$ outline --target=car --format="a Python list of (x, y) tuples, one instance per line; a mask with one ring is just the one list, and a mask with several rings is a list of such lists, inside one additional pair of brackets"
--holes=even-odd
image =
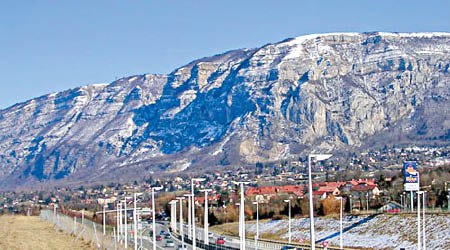
[(162, 239), (163, 238), (159, 235), (156, 236), (156, 241), (161, 241)]
[(166, 243), (166, 247), (174, 247), (175, 245), (174, 241), (168, 240)]
[(220, 237), (219, 237), (216, 242), (218, 243), (216, 244), (225, 244), (225, 242), (224, 238)]
[(164, 237), (166, 239), (170, 239), (171, 238), (170, 234), (165, 234)]
[(160, 235), (164, 235), (165, 233), (165, 231), (160, 231)]
[(210, 232), (208, 235), (209, 238), (214, 238), (214, 234)]
[(180, 250), (187, 250), (187, 247), (186, 246), (178, 245), (177, 249)]
[(280, 249), (283, 250), (296, 249), (295, 247), (291, 246), (284, 246)]

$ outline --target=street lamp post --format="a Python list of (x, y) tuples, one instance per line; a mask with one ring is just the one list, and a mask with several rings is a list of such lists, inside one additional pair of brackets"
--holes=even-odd
[(184, 194), (185, 197), (187, 197), (188, 205), (187, 210), (188, 208), (188, 218), (187, 223), (188, 221), (188, 238), (192, 239), (192, 218), (191, 211), (192, 213), (191, 204), (192, 204), (191, 200), (192, 194)]
[(336, 197), (336, 199), (340, 200), (340, 249), (343, 249), (343, 197)]
[(240, 248), (241, 250), (245, 250), (246, 246), (245, 241), (245, 216), (244, 211), (245, 207), (244, 200), (245, 202), (244, 191), (244, 185), (250, 183), (248, 182), (233, 182), (236, 184), (240, 185), (240, 191), (241, 195), (240, 202), (240, 209), (239, 222), (241, 234), (240, 237)]
[(133, 198), (134, 198), (133, 202), (134, 202), (133, 216), (134, 236), (134, 249), (137, 250), (138, 246), (137, 248), (138, 241), (137, 236), (138, 227), (137, 226), (138, 221), (137, 214), (137, 199), (136, 201), (137, 196), (141, 195), (143, 193), (134, 193)]
[(352, 207), (352, 195), (349, 195), (350, 207), (350, 213), (351, 215), (353, 210)]
[(420, 200), (420, 195), (424, 192), (420, 191), (417, 191), (417, 219), (418, 237), (418, 248), (416, 249), (420, 250), (421, 248), (421, 227), (420, 222), (421, 224), (420, 215), (420, 205), (421, 207)]
[(133, 197), (125, 197), (125, 199), (121, 201), (124, 203), (124, 235), (125, 239), (124, 241), (125, 247), (128, 247), (128, 224), (127, 219), (128, 221), (127, 210), (127, 199), (131, 199)]
[(401, 210), (403, 210), (403, 194), (400, 194), (401, 202)]
[(106, 225), (105, 210), (105, 208), (108, 206), (104, 205), (103, 208), (103, 219), (102, 217), (103, 221), (103, 236), (107, 235), (106, 234), (106, 228), (105, 230)]
[(289, 210), (288, 214), (289, 212), (288, 228), (288, 243), (291, 243), (291, 200), (284, 200), (284, 202), (287, 202), (289, 206)]
[(259, 239), (259, 204), (258, 202), (254, 202), (252, 203), (256, 205), (256, 229), (255, 244), (255, 248), (256, 250), (258, 245), (257, 243)]
[(209, 234), (208, 209), (208, 192), (210, 192), (213, 190), (211, 189), (202, 189), (204, 190), (199, 190), (205, 193), (205, 200), (204, 207), (205, 205), (204, 212), (204, 243), (205, 245), (209, 245)]
[(117, 216), (116, 214), (117, 218), (117, 242), (121, 242), (121, 221), (122, 223), (121, 218), (122, 217), (121, 210), (121, 203), (122, 202), (118, 201), (117, 206)]
[(180, 210), (180, 219), (179, 217), (180, 223), (180, 232), (182, 243), (182, 248), (184, 249), (185, 244), (184, 243), (184, 238), (183, 221), (183, 213), (182, 209), (183, 207), (183, 203), (182, 201), (186, 198), (184, 197), (178, 197), (175, 199), (179, 200)]
[(314, 158), (318, 161), (326, 160), (332, 156), (331, 154), (310, 154), (308, 157), (308, 163), (309, 181), (308, 179), (309, 187), (309, 200), (310, 220), (310, 234), (311, 250), (315, 250), (315, 242), (314, 221), (314, 216), (313, 197), (312, 190), (313, 192), (312, 186), (312, 182), (311, 163), (311, 159)]
[(422, 196), (423, 200), (422, 204), (423, 203), (423, 231), (422, 229), (423, 235), (423, 250), (426, 250), (426, 240), (425, 223), (425, 217), (426, 203), (427, 205), (426, 200), (426, 191), (423, 191)]
[(164, 187), (160, 186), (158, 187), (153, 187), (151, 188), (152, 194), (152, 218), (153, 238), (153, 250), (156, 250), (156, 226), (155, 219), (156, 221), (155, 215), (156, 211), (155, 206), (155, 199), (154, 197), (155, 191), (158, 191), (162, 189)]
[(194, 185), (194, 181), (198, 182), (202, 182), (205, 181), (205, 178), (195, 178), (191, 179), (191, 185), (192, 203), (192, 213), (191, 211), (192, 217), (192, 228), (193, 246), (193, 250), (196, 250), (196, 241), (197, 235), (196, 237), (195, 216), (195, 200)]
[(123, 242), (123, 220), (122, 207), (123, 203), (124, 202), (120, 201), (119, 206), (119, 227), (120, 235), (119, 233), (120, 240), (120, 244), (124, 243)]
[(175, 221), (177, 221), (176, 216), (176, 205), (178, 201), (179, 200), (172, 200), (172, 201), (168, 203), (171, 204), (171, 225), (172, 231), (177, 232), (176, 226), (177, 222)]

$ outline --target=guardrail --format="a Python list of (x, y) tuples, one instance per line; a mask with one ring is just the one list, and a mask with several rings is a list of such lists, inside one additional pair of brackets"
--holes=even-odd
[[(257, 249), (281, 249), (286, 246), (291, 247), (302, 250), (307, 249), (311, 249), (310, 245), (308, 244), (292, 243), (276, 241), (264, 239), (259, 239), (257, 242)], [(239, 250), (239, 248), (218, 244), (214, 242), (210, 242), (208, 245), (204, 244), (204, 241), (200, 239), (196, 239), (196, 246), (202, 249), (211, 250)], [(248, 238), (246, 240), (246, 248), (251, 249), (255, 249), (255, 244), (254, 239)], [(341, 249), (339, 247), (329, 246), (326, 248), (320, 244), (316, 244), (316, 249), (339, 250)], [(192, 245), (192, 240), (187, 236), (189, 235), (184, 235), (184, 243)], [(172, 235), (174, 237), (181, 241), (181, 235), (178, 234), (171, 231), (169, 227), (169, 231)], [(358, 248), (344, 248), (344, 250), (358, 250)]]

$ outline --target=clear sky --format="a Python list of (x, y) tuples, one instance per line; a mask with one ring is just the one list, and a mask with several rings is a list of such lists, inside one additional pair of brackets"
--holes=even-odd
[(42, 95), (92, 83), (106, 83), (125, 76), (148, 73), (168, 73), (192, 60), (239, 48), (251, 48), (297, 36), (314, 33), (383, 31), (404, 32), (450, 32), (450, 0), (370, 0), (295, 0), (289, 1), (277, 0), (206, 0), (202, 1), (174, 0), (153, 1), (149, 0), (114, 0), (34, 1), (0, 0), (0, 109)]

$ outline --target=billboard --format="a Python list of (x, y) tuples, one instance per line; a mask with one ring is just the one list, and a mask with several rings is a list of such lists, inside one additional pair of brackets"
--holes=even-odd
[(417, 162), (415, 161), (406, 161), (403, 163), (404, 181), (404, 190), (407, 191), (418, 191), (419, 189), (419, 173), (417, 167)]

